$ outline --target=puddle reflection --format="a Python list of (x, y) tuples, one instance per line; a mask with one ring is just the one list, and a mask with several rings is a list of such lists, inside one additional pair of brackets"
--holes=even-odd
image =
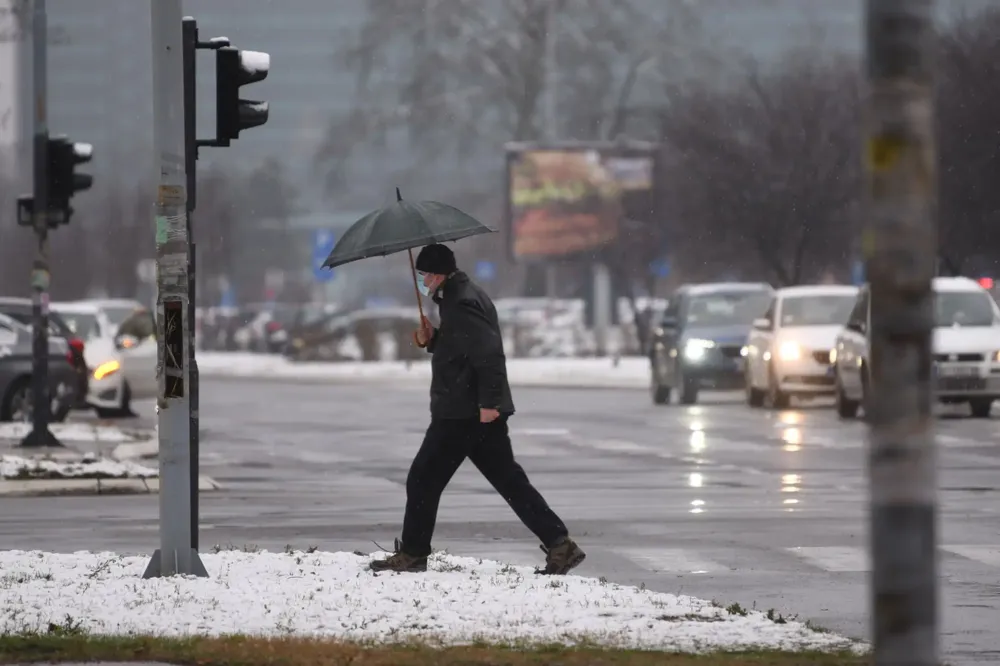
[(705, 501), (698, 499), (691, 501), (692, 510), (690, 508), (690, 513), (694, 514), (698, 514), (703, 513), (704, 509)]

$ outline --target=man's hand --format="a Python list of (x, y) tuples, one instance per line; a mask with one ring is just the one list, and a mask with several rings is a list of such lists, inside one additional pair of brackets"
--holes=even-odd
[(494, 421), (499, 418), (500, 414), (499, 410), (487, 408), (480, 408), (480, 422), (485, 424), (490, 423)]
[(415, 341), (418, 347), (425, 348), (433, 336), (434, 330), (429, 320), (425, 317), (421, 317), (420, 327), (415, 331), (414, 336)]

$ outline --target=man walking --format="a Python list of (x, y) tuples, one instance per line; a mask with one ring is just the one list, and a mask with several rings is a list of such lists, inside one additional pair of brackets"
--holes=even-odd
[(486, 293), (457, 268), (453, 252), (441, 243), (423, 247), (415, 262), (420, 292), (431, 297), (439, 306), (440, 326), (435, 330), (425, 318), (415, 336), (417, 344), (432, 353), (431, 422), (421, 446), (411, 466), (406, 483), (407, 497), (401, 541), (396, 539), (395, 554), (369, 564), (374, 571), (425, 572), (440, 500), (445, 488), (464, 460), (468, 457), (540, 541), (546, 556), (545, 566), (538, 573), (564, 575), (585, 560), (585, 554), (569, 536), (565, 525), (531, 484), (521, 466), (515, 461), (506, 421), (515, 411), (506, 374), (505, 358), (496, 309)]

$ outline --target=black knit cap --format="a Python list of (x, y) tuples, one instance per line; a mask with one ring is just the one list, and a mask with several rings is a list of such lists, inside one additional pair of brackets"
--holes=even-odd
[(457, 270), (457, 266), (455, 256), (451, 249), (442, 244), (433, 244), (424, 247), (420, 252), (415, 262), (415, 266), (416, 270), (426, 273), (445, 275), (449, 275)]

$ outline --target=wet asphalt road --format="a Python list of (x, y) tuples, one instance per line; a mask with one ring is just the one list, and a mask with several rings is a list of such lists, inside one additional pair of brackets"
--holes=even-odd
[[(843, 634), (867, 637), (867, 497), (862, 425), (840, 423), (826, 405), (777, 412), (747, 409), (736, 395), (710, 394), (696, 407), (654, 407), (644, 391), (514, 389), (519, 412), (511, 421), (515, 450), (528, 473), (589, 554), (579, 573), (647, 587), (796, 615)], [(202, 384), (203, 471), (220, 481), (226, 490), (202, 497), (202, 551), (215, 544), (374, 550), (373, 540), (389, 547), (400, 528), (406, 471), (428, 421), (426, 388), (364, 384), (356, 386), (208, 380)], [(943, 643), (950, 664), (995, 663), (1000, 659), (1000, 506), (998, 488), (1000, 420), (939, 419)], [(157, 497), (123, 497), (6, 499), (0, 521), (0, 549), (93, 550), (150, 553), (157, 545)], [(542, 556), (533, 538), (470, 464), (464, 465), (443, 498), (435, 546), (457, 553), (538, 565)]]

